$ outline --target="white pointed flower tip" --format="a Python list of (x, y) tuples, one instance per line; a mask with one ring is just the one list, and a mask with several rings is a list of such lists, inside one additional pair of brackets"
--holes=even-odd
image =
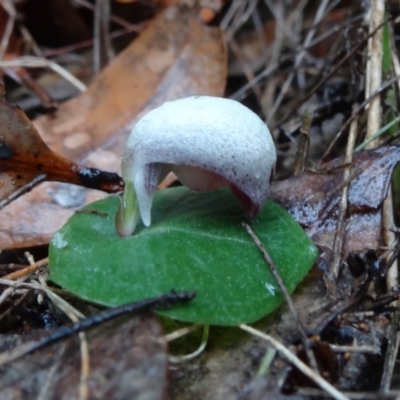
[(252, 111), (238, 102), (222, 98), (203, 96), (194, 96), (166, 103), (142, 117), (131, 132), (122, 156), (122, 174), (126, 187), (116, 219), (117, 232), (121, 236), (129, 236), (135, 228), (139, 212), (143, 222), (148, 227), (151, 222), (151, 209), (153, 196), (157, 186), (169, 171), (173, 171), (184, 185), (194, 190), (210, 190), (229, 185), (240, 201), (244, 209), (250, 217), (256, 216), (268, 198), (269, 186), (276, 160), (276, 150), (270, 133), (265, 123)]

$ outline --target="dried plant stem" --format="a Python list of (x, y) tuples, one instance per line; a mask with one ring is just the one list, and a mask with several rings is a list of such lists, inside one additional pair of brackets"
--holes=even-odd
[[(236, 41), (232, 38), (229, 42), (229, 46), (236, 58), (244, 74), (249, 82), (255, 82), (255, 77), (251, 66), (246, 60), (244, 56), (243, 52), (241, 48)], [(260, 87), (256, 82), (251, 88), (257, 99), (261, 104), (261, 96), (262, 96)]]
[(95, 74), (98, 74), (109, 62), (113, 57), (113, 52), (111, 42), (109, 29), (110, 17), (110, 0), (98, 0), (95, 2), (94, 15), (94, 25), (93, 68)]
[[(275, 113), (280, 106), (286, 94), (289, 89), (293, 79), (296, 75), (296, 72), (291, 72), (284, 83), (281, 88), (280, 92), (277, 97), (270, 111), (268, 116), (271, 121), (274, 117)], [(302, 46), (300, 52), (296, 55), (294, 67), (296, 71), (306, 54), (305, 50), (312, 39), (315, 33), (315, 29), (311, 29), (308, 33)], [(324, 11), (328, 3), (328, 0), (323, 0), (320, 5), (318, 9), (314, 21), (314, 25), (320, 22), (324, 15)], [(304, 2), (298, 2), (297, 7), (302, 8), (307, 4)], [(300, 15), (300, 8), (297, 14)]]
[(81, 369), (79, 387), (79, 400), (85, 400), (89, 398), (89, 393), (88, 380), (90, 372), (90, 357), (88, 343), (85, 332), (80, 332), (79, 335), (80, 342), (81, 358)]
[[(390, 246), (396, 241), (396, 237), (392, 230), (392, 228), (395, 226), (391, 185), (388, 190), (388, 195), (383, 204), (382, 221), (383, 233), (384, 241), (386, 246)], [(394, 260), (393, 264), (389, 269), (386, 276), (386, 283), (388, 290), (389, 290), (397, 286), (399, 281), (398, 274), (398, 261)]]
[(265, 261), (269, 267), (289, 307), (291, 313), (295, 321), (296, 325), (301, 337), (304, 349), (306, 353), (308, 360), (314, 371), (318, 374), (319, 372), (318, 365), (315, 358), (314, 354), (310, 346), (310, 342), (299, 319), (296, 309), (288, 291), (274, 263), (269, 254), (259, 239), (249, 225), (243, 222), (242, 224), (246, 231), (252, 239), (260, 251)]
[[(365, 109), (372, 99), (380, 94), (389, 87), (395, 82), (399, 81), (400, 75), (396, 75), (396, 76), (390, 79), (385, 82), (375, 91), (366, 99), (363, 102), (355, 111), (353, 111), (351, 115), (345, 123), (344, 123), (339, 131), (331, 142), (327, 149), (321, 158), (320, 164), (328, 157), (337, 141), (350, 125), (353, 120), (357, 117), (361, 110)], [(362, 148), (365, 148), (366, 144), (371, 142), (369, 137), (361, 145), (357, 147), (356, 151)], [(374, 133), (375, 136), (378, 133)]]
[(27, 290), (19, 299), (14, 302), (13, 303), (8, 309), (1, 314), (0, 315), (0, 321), (1, 321), (6, 317), (17, 307), (24, 301), (31, 292), (31, 290)]
[[(177, 304), (187, 302), (193, 299), (196, 293), (191, 292), (178, 292), (172, 291), (167, 294), (156, 297), (122, 305), (114, 308), (108, 309), (97, 314), (89, 317), (71, 325), (65, 325), (45, 336), (37, 340), (32, 340), (24, 343), (12, 349), (0, 353), (0, 367), (26, 355), (31, 353), (51, 344), (58, 342), (76, 333), (82, 332), (123, 315), (129, 313), (144, 311), (154, 308), (163, 308), (170, 307)], [(36, 289), (43, 289), (42, 285), (21, 283), (0, 279), (0, 283), (14, 287), (18, 285)]]
[[(284, 117), (283, 117), (271, 127), (271, 131), (277, 127), (292, 116), (292, 115), (298, 111), (299, 107), (307, 101), (316, 91), (320, 87), (332, 77), (336, 74), (340, 67), (348, 61), (364, 46), (367, 41), (375, 32), (370, 33), (366, 38), (362, 40), (352, 48), (348, 54), (344, 57), (330, 70), (328, 74), (324, 75), (317, 83), (313, 85), (311, 89), (289, 110)], [(377, 27), (376, 31), (382, 28), (383, 24)], [(325, 158), (326, 154), (322, 157)], [(337, 140), (337, 138), (334, 139)]]
[[(377, 30), (375, 29), (380, 26), (381, 26), (384, 21), (384, 0), (371, 0), (369, 14), (370, 21), (369, 30), (370, 33), (375, 32), (368, 40), (368, 53), (366, 71), (366, 88), (365, 97), (367, 98), (382, 85), (382, 28)], [(367, 138), (371, 136), (379, 130), (381, 117), (381, 101), (380, 96), (375, 96), (370, 102), (367, 107), (368, 115)], [(379, 142), (372, 142), (369, 148), (374, 148), (378, 146)]]
[[(370, 5), (369, 16), (370, 20), (369, 31), (372, 32), (377, 31), (370, 38), (368, 44), (368, 52), (366, 78), (366, 98), (381, 86), (382, 80), (382, 29), (375, 30), (384, 23), (385, 0), (372, 0)], [(390, 247), (395, 240), (395, 235), (390, 229), (394, 227), (393, 210), (393, 204), (391, 192), (391, 186), (388, 192), (388, 196), (383, 205), (382, 225), (384, 242), (386, 246)], [(381, 101), (380, 96), (376, 96), (371, 101), (367, 109), (368, 115), (368, 120), (366, 140), (373, 136), (380, 129), (381, 121)], [(386, 277), (386, 281), (388, 290), (398, 285), (398, 264), (396, 260), (389, 270)], [(379, 138), (366, 145), (367, 150), (375, 148), (379, 145)]]
[[(79, 389), (79, 400), (84, 400), (88, 399), (89, 395), (89, 391), (87, 383), (90, 370), (90, 359), (88, 343), (87, 341), (85, 332), (79, 332), (80, 347), (81, 353), (81, 369)], [(73, 323), (79, 323), (80, 318), (86, 318), (82, 313), (73, 307), (67, 302), (62, 298), (56, 294), (48, 287), (46, 281), (41, 277), (39, 277), (39, 281), (41, 285), (41, 289), (44, 290), (47, 295), (52, 302), (57, 307), (67, 315)]]
[(41, 387), (39, 392), (35, 400), (47, 400), (49, 397), (49, 392), (51, 388), (52, 383), (55, 382), (55, 378), (56, 372), (62, 368), (62, 363), (65, 359), (66, 352), (68, 348), (68, 343), (61, 343), (55, 351), (55, 355), (54, 359), (57, 360), (50, 368), (48, 372), (44, 383)]
[[(341, 392), (350, 399), (355, 400), (399, 400), (400, 391), (391, 391), (387, 393), (377, 392), (365, 392), (345, 391)], [(296, 394), (302, 399), (306, 398), (313, 399), (317, 399), (326, 398), (326, 395), (320, 390), (312, 388), (299, 388)]]
[[(122, 18), (119, 17), (111, 14), (109, 19), (116, 24), (117, 24), (124, 28), (129, 32), (135, 32), (140, 33), (145, 25), (142, 23), (134, 24), (127, 21)], [(90, 1), (84, 0), (74, 0), (74, 2), (93, 11), (95, 7)]]
[(268, 342), (272, 346), (284, 357), (301, 371), (305, 375), (315, 382), (318, 386), (335, 399), (338, 400), (349, 400), (349, 398), (339, 391), (333, 386), (304, 363), (294, 354), (285, 346), (280, 342), (271, 336), (267, 334), (255, 329), (250, 326), (244, 324), (240, 324), (239, 327), (245, 331), (250, 333)]
[(386, 351), (383, 370), (380, 387), (380, 390), (387, 393), (390, 389), (390, 384), (392, 380), (393, 372), (397, 357), (400, 341), (400, 334), (399, 330), (400, 324), (400, 313), (396, 312), (393, 317), (390, 330), (389, 335), (388, 347)]
[(380, 354), (381, 352), (380, 348), (376, 346), (369, 346), (365, 345), (361, 346), (342, 346), (331, 344), (329, 345), (332, 351), (340, 353), (359, 353), (376, 354)]
[(1, 200), (0, 201), (0, 210), (22, 195), (29, 192), (30, 191), (36, 186), (40, 183), (44, 182), (46, 180), (47, 176), (46, 174), (40, 174), (34, 178), (29, 182), (20, 187), (5, 198)]
[(297, 175), (300, 173), (304, 172), (307, 166), (308, 157), (309, 153), (310, 141), (309, 131), (312, 123), (313, 117), (311, 113), (306, 109), (302, 117), (302, 121), (300, 129), (300, 133), (298, 142), (298, 146), (295, 159), (295, 166), (293, 175)]
[(17, 13), (14, 4), (11, 0), (2, 0), (1, 5), (9, 15), (2, 37), (0, 45), (0, 60), (4, 59), (9, 42), (11, 36), (13, 31), (16, 17)]
[(5, 284), (5, 286), (9, 286), (4, 290), (3, 290), (0, 296), (0, 305), (3, 304), (6, 299), (10, 296), (16, 293), (17, 292), (16, 288), (25, 283), (23, 282), (28, 278), (25, 276), (16, 281), (12, 281), (1, 279), (0, 280), (0, 284)]
[(338, 277), (341, 261), (343, 241), (345, 230), (346, 214), (347, 210), (349, 186), (349, 181), (352, 171), (352, 157), (357, 135), (358, 122), (358, 118), (355, 118), (351, 124), (346, 148), (345, 159), (345, 164), (348, 165), (344, 168), (343, 177), (343, 181), (348, 183), (343, 187), (339, 207), (337, 226), (336, 229), (333, 246), (333, 260), (330, 267), (330, 273), (336, 278)]
[[(395, 234), (391, 228), (395, 227), (394, 219), (392, 195), (391, 188), (389, 188), (388, 198), (386, 200), (384, 204), (383, 213), (383, 222), (385, 242), (387, 244), (395, 242)], [(393, 33), (390, 36), (390, 46), (393, 69), (396, 75), (400, 75), (400, 63), (395, 43)], [(387, 284), (388, 288), (395, 287), (399, 283), (398, 272), (398, 263), (395, 259), (394, 263), (387, 273)], [(400, 80), (397, 81), (398, 90), (400, 90)]]
[(51, 69), (56, 73), (69, 82), (74, 86), (81, 91), (86, 91), (86, 86), (82, 82), (75, 77), (68, 71), (53, 61), (38, 57), (28, 56), (24, 56), (11, 60), (0, 60), (0, 68), (12, 68), (19, 67), (32, 68), (47, 67)]
[(172, 363), (182, 363), (197, 357), (198, 356), (203, 352), (207, 344), (209, 335), (209, 325), (204, 325), (203, 328), (203, 333), (200, 345), (199, 346), (194, 352), (180, 356), (174, 356), (170, 355), (168, 360)]
[(10, 280), (16, 280), (20, 278), (33, 273), (40, 269), (48, 264), (48, 259), (47, 257), (33, 264), (28, 266), (25, 268), (14, 272), (2, 277), (3, 279)]
[(190, 326), (179, 329), (168, 334), (164, 336), (165, 340), (168, 342), (175, 340), (199, 329), (202, 325), (195, 324)]

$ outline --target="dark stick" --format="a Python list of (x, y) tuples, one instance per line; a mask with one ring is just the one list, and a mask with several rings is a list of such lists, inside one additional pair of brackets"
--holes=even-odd
[(175, 292), (173, 290), (167, 294), (158, 297), (142, 300), (106, 310), (74, 324), (63, 326), (46, 336), (36, 341), (30, 341), (10, 350), (4, 352), (0, 354), (0, 367), (23, 356), (31, 353), (44, 347), (57, 342), (76, 333), (82, 332), (127, 313), (145, 311), (156, 308), (168, 308), (172, 306), (192, 300), (195, 296), (195, 292)]

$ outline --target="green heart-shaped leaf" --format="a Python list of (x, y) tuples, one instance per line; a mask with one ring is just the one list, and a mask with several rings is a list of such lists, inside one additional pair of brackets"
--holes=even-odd
[[(133, 236), (125, 238), (118, 237), (113, 224), (119, 200), (113, 196), (88, 205), (85, 212), (75, 214), (54, 237), (50, 245), (50, 279), (84, 299), (112, 306), (163, 294), (171, 290), (193, 290), (198, 294), (192, 302), (160, 313), (179, 320), (204, 324), (229, 325), (254, 322), (278, 307), (283, 298), (268, 266), (241, 224), (245, 217), (235, 198), (228, 189), (204, 193), (196, 193), (182, 187), (157, 192), (153, 203), (152, 224), (148, 229), (139, 223)], [(312, 266), (317, 254), (316, 248), (294, 219), (281, 207), (270, 201), (251, 225), (274, 261), (289, 291), (293, 291)]]

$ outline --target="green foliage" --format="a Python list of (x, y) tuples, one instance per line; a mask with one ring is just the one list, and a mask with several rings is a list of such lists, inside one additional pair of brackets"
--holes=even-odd
[[(159, 311), (162, 315), (179, 320), (204, 324), (231, 325), (254, 322), (277, 308), (283, 300), (283, 296), (256, 246), (241, 225), (244, 215), (235, 198), (228, 189), (204, 193), (195, 193), (181, 187), (157, 192), (154, 200), (152, 225), (146, 229), (140, 222), (133, 236), (121, 239), (115, 232), (114, 220), (119, 200), (113, 196), (86, 206), (86, 211), (74, 215), (54, 237), (50, 246), (50, 279), (84, 299), (110, 306), (114, 306), (148, 297), (156, 296), (171, 290), (193, 290), (198, 294), (191, 303), (165, 311)], [(251, 226), (265, 246), (278, 268), (289, 291), (293, 291), (312, 266), (317, 255), (316, 248), (294, 219), (283, 208), (269, 201)]]

